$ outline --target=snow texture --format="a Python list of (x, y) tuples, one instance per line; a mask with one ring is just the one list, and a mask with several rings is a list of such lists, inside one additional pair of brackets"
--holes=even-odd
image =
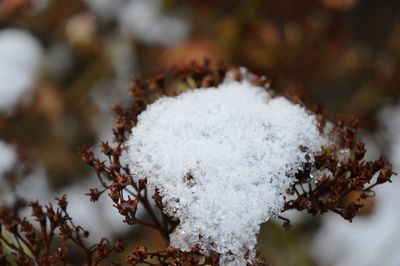
[(36, 39), (27, 32), (16, 29), (8, 29), (0, 31), (0, 104), (0, 112), (8, 113), (12, 111), (13, 107), (18, 104), (27, 93), (34, 87), (36, 76), (38, 66), (40, 62), (42, 53), (40, 45)]
[[(238, 82), (227, 79), (224, 83), (216, 88), (204, 88), (188, 91), (176, 97), (164, 97), (151, 104), (138, 118), (138, 124), (133, 130), (128, 143), (129, 149), (129, 161), (132, 171), (139, 177), (147, 177), (150, 188), (158, 189), (162, 197), (166, 213), (180, 220), (179, 226), (170, 236), (171, 246), (187, 252), (197, 245), (205, 255), (215, 251), (221, 254), (220, 265), (244, 265), (255, 258), (256, 237), (261, 224), (280, 212), (283, 206), (285, 192), (293, 182), (294, 174), (301, 168), (307, 156), (313, 160), (312, 154), (318, 152), (324, 140), (319, 133), (315, 118), (304, 109), (282, 97), (273, 98), (264, 88), (254, 86), (247, 81)], [(246, 260), (245, 253), (249, 254)]]

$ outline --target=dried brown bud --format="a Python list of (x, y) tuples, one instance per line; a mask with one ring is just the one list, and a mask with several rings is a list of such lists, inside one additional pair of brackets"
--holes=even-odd
[(125, 251), (126, 245), (123, 241), (116, 241), (114, 244), (113, 248), (116, 253), (120, 253)]
[(390, 181), (390, 179), (393, 174), (392, 167), (390, 166), (385, 166), (380, 172), (377, 179), (377, 183), (380, 184)]
[(90, 188), (90, 192), (85, 194), (86, 195), (90, 197), (90, 201), (92, 202), (96, 202), (99, 198), (101, 196), (101, 192), (99, 192), (97, 188)]
[(356, 160), (360, 160), (364, 158), (365, 152), (366, 154), (365, 144), (361, 142), (358, 142), (355, 147), (354, 151), (354, 155)]
[(146, 247), (138, 247), (130, 254), (127, 259), (127, 263), (132, 264), (130, 265), (135, 265), (141, 262), (145, 259), (147, 258), (148, 252)]
[(24, 253), (20, 253), (22, 252), (18, 253), (16, 257), (16, 261), (17, 265), (28, 266), (34, 266), (35, 264), (32, 258), (31, 258), (27, 255)]
[(112, 154), (112, 149), (109, 145), (108, 142), (101, 142), (101, 152), (106, 155), (109, 156)]
[(93, 166), (94, 154), (90, 149), (86, 147), (81, 147), (83, 148), (78, 149), (78, 151), (80, 155), (83, 162), (88, 165)]
[(73, 230), (69, 225), (65, 224), (64, 224), (60, 226), (59, 230), (60, 236), (61, 236), (63, 240), (67, 240), (68, 239), (72, 236)]
[(145, 189), (147, 184), (147, 180), (145, 179), (139, 179), (138, 182), (138, 190), (141, 191)]
[(101, 172), (105, 169), (105, 165), (104, 162), (96, 161), (94, 165), (94, 168), (97, 173)]
[(68, 202), (66, 194), (65, 194), (60, 198), (56, 198), (58, 197), (54, 198), (57, 200), (57, 205), (64, 211), (66, 211), (68, 204)]
[(119, 201), (120, 196), (120, 192), (117, 189), (113, 188), (113, 190), (112, 188), (108, 194), (113, 201), (114, 203), (115, 201), (115, 203)]

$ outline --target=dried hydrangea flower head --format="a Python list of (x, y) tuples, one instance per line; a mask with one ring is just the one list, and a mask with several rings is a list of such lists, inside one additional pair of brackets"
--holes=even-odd
[[(125, 260), (128, 265), (265, 265), (264, 260), (255, 252), (256, 238), (260, 224), (275, 216), (285, 221), (283, 225), (288, 227), (289, 221), (282, 216), (286, 210), (294, 209), (315, 215), (330, 211), (351, 222), (367, 198), (374, 196), (373, 187), (390, 181), (393, 174), (391, 167), (381, 159), (374, 161), (364, 161), (365, 147), (357, 138), (357, 120), (338, 119), (336, 124), (328, 123), (320, 112), (313, 112), (306, 108), (302, 97), (292, 93), (286, 99), (273, 94), (266, 79), (248, 73), (242, 69), (227, 70), (222, 67), (212, 67), (208, 63), (188, 65), (179, 69), (172, 69), (143, 80), (136, 79), (131, 87), (132, 103), (128, 106), (115, 105), (114, 143), (101, 143), (102, 158), (97, 158), (89, 148), (80, 148), (81, 159), (95, 171), (99, 179), (99, 188), (91, 188), (87, 194), (92, 202), (107, 194), (127, 225), (139, 224), (157, 230), (165, 242), (166, 249), (155, 251), (142, 247), (135, 248)], [(89, 233), (72, 222), (67, 210), (67, 197), (58, 198), (57, 208), (51, 204), (44, 206), (37, 203), (25, 203), (19, 200), (11, 206), (0, 205), (0, 226), (4, 233), (0, 235), (0, 264), (8, 265), (8, 249), (14, 254), (10, 258), (19, 265), (52, 265), (59, 261), (64, 264), (69, 261), (67, 242), (73, 242), (83, 252), (86, 265), (97, 265), (112, 254), (123, 252), (123, 244), (111, 245), (107, 238), (90, 247), (84, 240)], [(36, 224), (50, 223), (39, 228), (17, 214), (23, 206), (32, 208)], [(4, 235), (8, 234), (27, 247), (9, 241)], [(360, 197), (344, 201), (346, 195), (353, 192)], [(148, 214), (145, 218), (136, 212), (140, 206)], [(17, 176), (23, 172), (11, 170), (11, 174)], [(112, 260), (115, 265), (121, 265), (119, 261)]]
[(216, 87), (200, 88), (185, 92), (176, 97), (163, 97), (148, 106), (146, 110), (139, 115), (137, 124), (128, 140), (130, 168), (137, 177), (146, 177), (151, 188), (158, 191), (165, 207), (164, 211), (170, 216), (179, 219), (180, 224), (170, 236), (172, 246), (183, 251), (189, 251), (196, 246), (205, 254), (215, 252), (222, 254), (220, 265), (243, 265), (254, 260), (257, 235), (261, 224), (282, 210), (284, 203), (284, 194), (294, 182), (295, 174), (307, 162), (312, 162), (314, 154), (319, 151), (324, 141), (319, 131), (317, 119), (305, 109), (282, 97), (273, 97), (265, 88), (253, 85), (247, 80), (238, 81), (228, 80)]

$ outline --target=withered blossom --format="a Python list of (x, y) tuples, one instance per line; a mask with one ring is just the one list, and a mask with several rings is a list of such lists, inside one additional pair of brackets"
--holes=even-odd
[[(111, 197), (111, 202), (123, 217), (125, 222), (132, 225), (138, 224), (156, 230), (165, 241), (165, 250), (152, 251), (145, 247), (139, 247), (130, 252), (125, 262), (131, 265), (145, 264), (150, 265), (220, 265), (221, 254), (214, 252), (204, 253), (199, 247), (193, 246), (190, 251), (183, 252), (170, 246), (170, 234), (175, 231), (181, 221), (165, 213), (163, 196), (157, 189), (150, 190), (146, 176), (138, 176), (123, 158), (127, 152), (127, 142), (132, 130), (138, 123), (138, 117), (148, 106), (161, 96), (173, 96), (180, 93), (182, 87), (196, 88), (217, 86), (222, 82), (228, 70), (222, 66), (212, 66), (207, 61), (203, 64), (192, 64), (160, 73), (146, 79), (135, 79), (130, 90), (132, 97), (132, 104), (125, 106), (116, 104), (113, 108), (116, 116), (113, 131), (114, 143), (101, 143), (101, 150), (105, 157), (99, 159), (89, 148), (79, 148), (81, 159), (96, 172), (99, 180), (99, 187), (90, 189), (87, 195), (91, 201), (97, 201), (101, 196)], [(351, 221), (363, 205), (365, 199), (374, 196), (373, 187), (390, 181), (393, 172), (390, 166), (381, 158), (371, 162), (363, 160), (365, 152), (364, 144), (357, 137), (357, 119), (339, 118), (334, 125), (329, 123), (319, 108), (308, 108), (316, 118), (319, 132), (326, 135), (329, 140), (322, 150), (312, 154), (315, 159), (304, 163), (302, 169), (295, 173), (292, 185), (288, 190), (283, 207), (278, 217), (284, 221), (283, 226), (290, 227), (290, 221), (284, 217), (285, 211), (291, 209), (304, 210), (313, 215), (321, 214), (329, 211), (338, 214), (346, 220)], [(57, 206), (19, 202), (10, 207), (0, 206), (1, 243), (0, 248), (0, 264), (9, 265), (14, 261), (21, 265), (46, 265), (67, 264), (69, 256), (69, 249), (66, 243), (71, 242), (79, 247), (86, 260), (86, 265), (96, 265), (113, 253), (124, 251), (124, 245), (119, 242), (112, 244), (105, 238), (95, 245), (89, 246), (84, 241), (90, 235), (86, 230), (74, 224), (68, 213), (68, 203), (65, 195), (57, 199)], [(259, 76), (244, 77), (240, 70), (235, 68), (229, 70), (235, 80), (240, 81), (245, 79), (257, 86), (265, 86), (269, 84), (269, 80)], [(306, 108), (306, 102), (300, 94), (291, 92), (286, 95), (289, 100)], [(19, 209), (31, 206), (34, 222), (19, 217)], [(247, 263), (250, 265), (266, 265), (266, 261), (258, 253), (256, 257)], [(136, 217), (138, 206), (144, 207), (149, 219)], [(351, 192), (358, 192), (359, 197), (350, 202), (343, 199)], [(122, 262), (113, 262), (117, 265)]]

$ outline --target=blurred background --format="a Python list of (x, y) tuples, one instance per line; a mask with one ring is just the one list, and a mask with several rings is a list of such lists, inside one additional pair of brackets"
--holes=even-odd
[[(126, 227), (106, 196), (98, 203), (90, 203), (85, 194), (90, 187), (97, 186), (96, 179), (90, 169), (86, 168), (77, 154), (77, 146), (92, 146), (95, 151), (101, 141), (111, 141), (113, 120), (111, 109), (112, 103), (129, 103), (128, 91), (132, 78), (177, 65), (207, 58), (214, 62), (221, 61), (227, 64), (244, 66), (254, 73), (265, 75), (272, 80), (272, 87), (279, 91), (302, 89), (311, 103), (322, 105), (331, 120), (339, 114), (353, 115), (359, 118), (362, 129), (361, 135), (367, 144), (368, 158), (373, 160), (381, 154), (394, 165), (396, 170), (400, 170), (400, 106), (398, 101), (400, 78), (400, 1), (394, 0), (283, 0), (277, 1), (188, 0), (0, 0), (0, 202), (11, 202), (13, 194), (2, 178), (18, 161), (18, 156), (23, 153), (32, 166), (31, 172), (15, 191), (32, 200), (52, 201), (54, 197), (65, 193), (69, 194), (71, 215), (77, 222), (90, 230), (93, 241), (102, 236), (126, 238), (131, 246), (146, 245), (151, 249), (161, 248), (162, 243), (154, 233), (135, 227)], [(275, 266), (290, 265), (400, 265), (400, 206), (400, 183), (396, 181), (391, 185), (385, 185), (378, 189), (376, 198), (369, 202), (352, 224), (330, 214), (315, 218), (296, 213), (287, 213), (294, 224), (293, 230), (285, 231), (278, 223), (270, 222), (263, 226), (260, 236), (260, 248), (269, 262)]]

